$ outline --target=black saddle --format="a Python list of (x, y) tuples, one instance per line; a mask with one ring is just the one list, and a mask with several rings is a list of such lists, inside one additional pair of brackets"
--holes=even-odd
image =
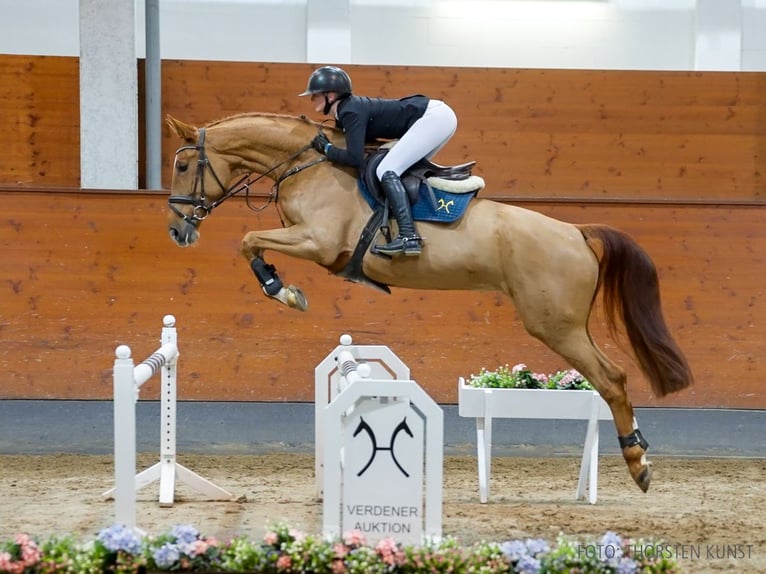
[[(424, 158), (418, 161), (404, 172), (400, 178), (407, 191), (409, 200), (411, 204), (417, 200), (421, 183), (431, 177), (437, 177), (449, 180), (465, 180), (472, 175), (472, 168), (477, 162), (473, 161), (453, 166), (442, 166)], [(368, 191), (380, 202), (384, 202), (384, 197), (380, 183), (376, 174), (376, 170), (380, 162), (389, 150), (389, 148), (378, 148), (371, 151), (367, 157), (365, 165), (361, 172), (361, 177)]]
[[(388, 234), (387, 222), (389, 217), (387, 202), (376, 174), (376, 168), (390, 148), (369, 150), (364, 167), (360, 171), (360, 176), (368, 191), (378, 204), (373, 208), (373, 212), (361, 234), (358, 242), (350, 259), (343, 269), (335, 274), (350, 281), (363, 283), (390, 294), (388, 285), (372, 280), (365, 275), (362, 268), (362, 261), (377, 233), (383, 229), (388, 242), (392, 239)], [(474, 161), (454, 166), (442, 166), (423, 158), (402, 174), (401, 179), (406, 189), (411, 204), (417, 200), (421, 183), (431, 177), (438, 177), (451, 180), (466, 180), (472, 175), (471, 170), (476, 162)]]

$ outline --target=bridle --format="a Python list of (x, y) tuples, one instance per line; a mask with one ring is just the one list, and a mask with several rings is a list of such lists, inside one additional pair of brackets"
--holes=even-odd
[[(175, 154), (176, 159), (181, 152), (194, 149), (198, 155), (195, 175), (191, 195), (171, 195), (168, 200), (168, 204), (171, 211), (186, 222), (192, 225), (197, 226), (210, 215), (212, 211), (226, 200), (244, 191), (248, 208), (257, 212), (266, 208), (272, 201), (277, 202), (279, 186), (285, 179), (307, 168), (327, 160), (324, 156), (305, 164), (294, 167), (283, 174), (275, 182), (264, 204), (255, 208), (250, 201), (250, 185), (261, 179), (280, 167), (291, 162), (307, 150), (312, 148), (311, 144), (307, 144), (290, 156), (274, 165), (254, 179), (250, 179), (252, 174), (247, 173), (231, 186), (227, 188), (218, 176), (210, 162), (205, 150), (205, 128), (199, 128), (199, 135), (197, 144), (184, 146), (178, 149)], [(208, 201), (205, 190), (205, 170), (210, 172), (223, 193), (219, 198), (212, 201)], [(193, 205), (191, 214), (184, 213), (175, 205)]]

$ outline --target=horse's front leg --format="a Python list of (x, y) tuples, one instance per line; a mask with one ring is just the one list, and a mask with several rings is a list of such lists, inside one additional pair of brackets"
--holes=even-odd
[(265, 262), (263, 258), (263, 252), (268, 248), (295, 257), (319, 262), (319, 250), (306, 229), (299, 225), (279, 229), (249, 232), (243, 237), (241, 250), (242, 254), (249, 263), (264, 292), (268, 296), (276, 299), (291, 308), (306, 311), (308, 307), (308, 302), (301, 289), (293, 285), (284, 286), (274, 266)]
[(259, 281), (265, 294), (276, 299), (289, 307), (304, 311), (308, 310), (308, 302), (301, 289), (294, 285), (284, 286), (276, 271), (275, 266), (266, 263), (259, 254), (250, 263), (252, 270)]

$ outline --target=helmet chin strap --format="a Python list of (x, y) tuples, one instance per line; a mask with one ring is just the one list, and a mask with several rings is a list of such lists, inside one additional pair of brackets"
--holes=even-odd
[(328, 115), (332, 106), (334, 102), (330, 102), (330, 101), (327, 94), (325, 92), (324, 96), (325, 102), (323, 110), (323, 115)]

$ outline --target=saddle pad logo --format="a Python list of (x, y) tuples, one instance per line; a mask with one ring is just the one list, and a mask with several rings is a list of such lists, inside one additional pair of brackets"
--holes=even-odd
[[(459, 220), (463, 215), (470, 201), (475, 197), (477, 192), (456, 193), (438, 189), (432, 186), (433, 202), (427, 184), (422, 183), (419, 188), (417, 201), (411, 206), (412, 216), (415, 221), (423, 221), (449, 223)], [(377, 203), (361, 179), (357, 183), (365, 200), (372, 209), (376, 209)]]

